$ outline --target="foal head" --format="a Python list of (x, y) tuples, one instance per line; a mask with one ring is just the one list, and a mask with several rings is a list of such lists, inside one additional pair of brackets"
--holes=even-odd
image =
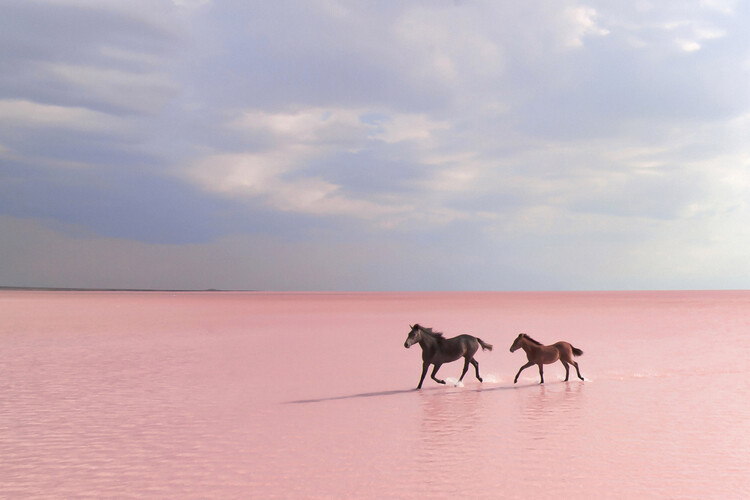
[(422, 335), (421, 329), (422, 327), (418, 324), (414, 324), (416, 325), (410, 326), (411, 330), (408, 335), (404, 344), (404, 347), (407, 348), (411, 347), (413, 344), (420, 342)]
[(520, 333), (516, 338), (510, 348), (510, 352), (514, 352), (523, 346), (522, 345), (522, 344), (524, 340), (528, 337), (525, 333)]
[(520, 333), (515, 340), (510, 348), (510, 352), (513, 352), (520, 348), (524, 348), (524, 344), (532, 349), (535, 349), (535, 346), (543, 346), (542, 343), (532, 338), (525, 333)]

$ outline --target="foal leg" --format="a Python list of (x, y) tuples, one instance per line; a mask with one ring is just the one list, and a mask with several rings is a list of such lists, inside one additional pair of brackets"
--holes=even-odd
[(578, 362), (574, 361), (571, 360), (571, 362), (575, 368), (578, 376), (580, 380), (584, 380), (584, 378), (580, 373), (579, 369)]
[(518, 378), (521, 372), (525, 369), (534, 365), (535, 363), (530, 361), (529, 362), (522, 366), (519, 370), (515, 377), (514, 382), (514, 384), (517, 383)]
[(470, 362), (474, 366), (476, 373), (476, 378), (481, 382), (483, 382), (483, 380), (480, 375), (479, 372), (479, 366), (478, 362), (474, 359), (472, 358)]
[(538, 364), (541, 381), (540, 384), (542, 384), (544, 383), (543, 372), (543, 365), (544, 364), (540, 363)]
[(423, 367), (419, 383), (417, 387), (417, 389), (421, 389), (423, 381), (426, 375), (429, 366), (429, 362), (423, 362)]
[(441, 363), (435, 363), (434, 368), (431, 374), (431, 378), (436, 381), (436, 382), (441, 384), (445, 384), (445, 381), (436, 378), (436, 374), (440, 367), (441, 367)]
[(569, 378), (569, 363), (561, 359), (561, 362), (564, 366), (566, 375), (564, 381), (566, 381), (567, 382)]

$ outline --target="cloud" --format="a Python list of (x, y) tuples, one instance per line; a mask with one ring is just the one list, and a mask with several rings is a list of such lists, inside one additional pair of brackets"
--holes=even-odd
[(11, 123), (17, 127), (51, 127), (93, 132), (104, 129), (112, 129), (117, 127), (117, 121), (106, 114), (79, 107), (71, 107), (42, 104), (24, 100), (0, 100), (0, 123)]
[[(448, 127), (444, 122), (435, 122), (422, 115), (381, 113), (366, 109), (346, 109), (307, 108), (289, 112), (274, 113), (264, 112), (244, 112), (227, 123), (226, 127), (237, 133), (259, 138), (258, 142), (266, 145), (255, 152), (209, 155), (197, 161), (187, 173), (187, 177), (204, 189), (234, 198), (259, 199), (268, 206), (278, 210), (325, 216), (344, 216), (373, 221), (381, 225), (392, 226), (395, 219), (401, 219), (413, 210), (413, 203), (392, 196), (380, 197), (375, 194), (366, 199), (349, 193), (346, 186), (325, 180), (318, 172), (307, 173), (311, 164), (324, 162), (331, 156), (343, 151), (353, 155), (385, 145), (405, 143), (418, 150), (431, 147), (435, 141), (433, 134)], [(347, 168), (358, 168), (352, 164)]]
[(609, 30), (598, 26), (596, 20), (597, 15), (596, 10), (590, 7), (582, 6), (573, 6), (565, 8), (564, 16), (570, 19), (570, 34), (566, 36), (565, 46), (573, 48), (584, 47), (583, 37), (589, 35), (605, 36), (609, 34)]
[(176, 87), (164, 70), (164, 66), (179, 36), (180, 21), (159, 3), (149, 3), (146, 11), (142, 2), (91, 2), (83, 0), (11, 2), (2, 7), (3, 15), (0, 24), (0, 43), (7, 48), (0, 57), (0, 67), (5, 69), (0, 79), (0, 96), (45, 104), (87, 108), (110, 113), (153, 113), (162, 107), (176, 92)]
[[(160, 283), (207, 284), (212, 273), (223, 276), (220, 287), (246, 280), (270, 288), (356, 288), (369, 288), (482, 288), (669, 287), (708, 282), (736, 283), (720, 260), (734, 263), (746, 275), (738, 250), (747, 238), (731, 229), (749, 222), (746, 136), (750, 111), (747, 10), (741, 3), (711, 0), (623, 3), (595, 1), (350, 3), (328, 0), (306, 2), (176, 1), (11, 0), (0, 5), (0, 210), (5, 216), (0, 242), (28, 230), (27, 252), (15, 249), (16, 278), (54, 276), (52, 262), (62, 266), (87, 247), (102, 260), (96, 272), (78, 263), (58, 272), (56, 282), (74, 281), (76, 272), (97, 284), (96, 273), (123, 284), (128, 273), (109, 270), (105, 253), (139, 255), (125, 262), (144, 280), (171, 254), (189, 270), (201, 259), (212, 262), (211, 269), (180, 278), (178, 272), (161, 274)], [(316, 256), (314, 273), (301, 264), (307, 254)], [(212, 252), (232, 263), (224, 274)], [(54, 259), (54, 244), (65, 257)]]
[(72, 92), (83, 95), (80, 100), (90, 106), (97, 108), (121, 110), (128, 112), (149, 113), (157, 113), (176, 92), (175, 87), (164, 75), (125, 71), (103, 68), (61, 64), (51, 64), (42, 69), (46, 73), (61, 86), (70, 88)]
[(213, 0), (172, 0), (176, 6), (190, 9), (194, 9), (202, 7), (210, 4)]
[(376, 122), (379, 130), (374, 134), (374, 138), (389, 143), (396, 143), (406, 141), (428, 141), (432, 140), (436, 131), (445, 130), (449, 128), (448, 122), (444, 121), (437, 122), (430, 119), (424, 115), (414, 114), (401, 114), (396, 116), (390, 116), (382, 120)]

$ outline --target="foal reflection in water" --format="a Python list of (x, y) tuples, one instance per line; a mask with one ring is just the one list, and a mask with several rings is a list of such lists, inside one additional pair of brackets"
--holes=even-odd
[(416, 323), (411, 329), (404, 344), (405, 349), (418, 342), (422, 349), (423, 369), (417, 389), (420, 389), (430, 364), (435, 364), (430, 377), (440, 384), (445, 384), (444, 380), (437, 379), (436, 374), (443, 363), (455, 361), (462, 357), (466, 360), (459, 382), (462, 380), (468, 369), (470, 363), (474, 366), (476, 373), (476, 378), (481, 382), (478, 363), (473, 357), (480, 346), (485, 350), (492, 350), (492, 345), (486, 343), (480, 339), (466, 334), (447, 339), (439, 332), (433, 332), (432, 328), (425, 328)]
[(543, 365), (553, 363), (559, 359), (565, 368), (566, 375), (564, 380), (568, 382), (569, 374), (569, 363), (575, 367), (579, 379), (584, 380), (579, 370), (578, 363), (573, 360), (573, 356), (579, 356), (583, 354), (583, 351), (574, 347), (568, 342), (561, 341), (551, 345), (546, 346), (528, 336), (527, 334), (521, 333), (517, 337), (510, 348), (510, 352), (514, 352), (520, 348), (524, 350), (527, 356), (528, 362), (520, 368), (514, 379), (514, 384), (516, 383), (521, 372), (525, 369), (536, 364), (539, 368), (539, 372), (542, 384), (544, 383), (543, 372)]

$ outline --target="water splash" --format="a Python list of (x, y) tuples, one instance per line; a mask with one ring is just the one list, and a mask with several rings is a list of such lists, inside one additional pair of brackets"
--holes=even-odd
[(455, 378), (449, 377), (448, 377), (444, 380), (446, 380), (446, 384), (451, 386), (458, 387), (464, 387), (464, 383)]

